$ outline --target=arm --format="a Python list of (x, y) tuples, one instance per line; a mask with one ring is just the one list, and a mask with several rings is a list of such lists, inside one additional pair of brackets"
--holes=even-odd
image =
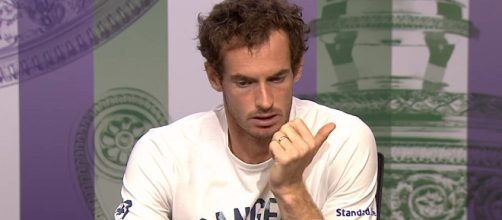
[(283, 189), (283, 191), (274, 190), (273, 193), (277, 196), (279, 208), (283, 219), (287, 220), (300, 219), (319, 220), (324, 219), (322, 213), (312, 200), (312, 198), (305, 187), (306, 186), (302, 183), (297, 186), (294, 186), (287, 189)]
[(171, 210), (169, 202), (171, 197), (169, 184), (167, 176), (172, 173), (173, 167), (170, 163), (165, 161), (163, 156), (155, 142), (151, 138), (153, 134), (149, 132), (142, 137), (136, 144), (130, 156), (123, 180), (123, 186), (121, 192), (123, 201), (116, 210), (114, 216), (116, 220), (137, 220), (141, 219), (162, 220), (169, 220), (168, 216)]
[(314, 137), (301, 119), (295, 119), (282, 126), (280, 130), (274, 134), (274, 138), (270, 145), (270, 149), (275, 160), (270, 179), (271, 190), (278, 200), (279, 209), (284, 220), (307, 219), (324, 219), (320, 210), (316, 206), (306, 188), (303, 181), (303, 173), (305, 169), (310, 163), (320, 147), (324, 142), (328, 136), (336, 127), (333, 123), (329, 123), (322, 127)]

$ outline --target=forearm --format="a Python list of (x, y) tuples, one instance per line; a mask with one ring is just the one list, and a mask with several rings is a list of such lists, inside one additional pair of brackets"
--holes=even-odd
[(278, 204), (281, 214), (283, 220), (302, 220), (306, 219), (313, 220), (320, 220), (324, 219), (320, 210), (313, 201), (304, 184), (303, 183), (300, 185), (290, 189), (285, 189), (277, 190), (276, 189), (274, 193), (278, 201)]

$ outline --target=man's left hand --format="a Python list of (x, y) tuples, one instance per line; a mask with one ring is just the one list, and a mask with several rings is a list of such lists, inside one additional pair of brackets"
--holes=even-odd
[(283, 125), (280, 130), (275, 133), (269, 147), (275, 162), (272, 169), (270, 178), (271, 190), (276, 194), (286, 195), (303, 186), (303, 173), (306, 167), (310, 164), (320, 147), (325, 141), (331, 132), (335, 129), (336, 125), (333, 123), (328, 123), (322, 127), (320, 129), (314, 137), (310, 131), (301, 119), (295, 119)]

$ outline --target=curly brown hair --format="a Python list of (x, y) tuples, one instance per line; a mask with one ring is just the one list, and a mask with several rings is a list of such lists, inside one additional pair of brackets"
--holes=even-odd
[(289, 38), (289, 44), (291, 67), (293, 73), (297, 73), (303, 55), (307, 49), (307, 40), (309, 29), (302, 18), (302, 8), (296, 5), (288, 3), (287, 0), (227, 0), (215, 5), (209, 15), (204, 17), (199, 14), (198, 18), (199, 26), (199, 32), (198, 36), (199, 42), (198, 48), (208, 64), (215, 68), (221, 79), (222, 75), (222, 65), (224, 48), (230, 44), (231, 47), (239, 46), (246, 46), (250, 49), (267, 41), (270, 36), (272, 31), (281, 30), (285, 32)]

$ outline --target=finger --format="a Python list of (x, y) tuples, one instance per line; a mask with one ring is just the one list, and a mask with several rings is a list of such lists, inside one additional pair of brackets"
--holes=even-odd
[(283, 161), (284, 156), (286, 153), (284, 147), (281, 146), (278, 142), (274, 140), (269, 144), (269, 148), (272, 155), (272, 158), (277, 161)]
[(310, 130), (303, 121), (304, 120), (298, 119), (294, 119), (290, 124), (297, 132), (302, 138), (305, 142), (311, 146), (315, 145), (314, 138)]
[(280, 130), (278, 130), (278, 131), (274, 133), (272, 137), (272, 141), (276, 141), (282, 137), (287, 135), (285, 134)]
[[(289, 139), (291, 143), (293, 143), (294, 146), (305, 148), (309, 146), (306, 146), (306, 142), (303, 139), (291, 125), (290, 127), (290, 123), (286, 124), (281, 127), (281, 132), (283, 132)], [(281, 143), (282, 145), (282, 140)]]
[[(272, 155), (275, 159), (277, 161), (282, 164), (284, 164), (298, 159), (301, 158), (305, 151), (302, 150), (301, 147), (298, 147), (291, 142), (288, 138), (286, 138), (279, 141), (273, 141), (270, 146), (273, 155)], [(278, 149), (273, 149), (273, 148), (277, 148)]]
[(328, 123), (319, 129), (314, 138), (315, 144), (315, 145), (318, 149), (325, 141), (329, 135), (336, 127), (337, 126), (333, 123)]
[(276, 132), (275, 132), (272, 137), (271, 141), (269, 145), (273, 142), (278, 142), (278, 140), (282, 138), (282, 137), (287, 135), (283, 134), (280, 130)]
[(288, 138), (286, 138), (279, 141), (278, 140), (278, 144), (283, 148), (286, 155), (288, 155), (288, 157), (297, 157), (300, 152), (303, 152), (302, 147), (298, 147), (298, 145), (291, 142), (292, 141)]
[(285, 150), (286, 150), (285, 147), (286, 145), (280, 143), (286, 142), (290, 142), (288, 135), (279, 130), (274, 134), (272, 139), (271, 144), (274, 142), (276, 143)]

